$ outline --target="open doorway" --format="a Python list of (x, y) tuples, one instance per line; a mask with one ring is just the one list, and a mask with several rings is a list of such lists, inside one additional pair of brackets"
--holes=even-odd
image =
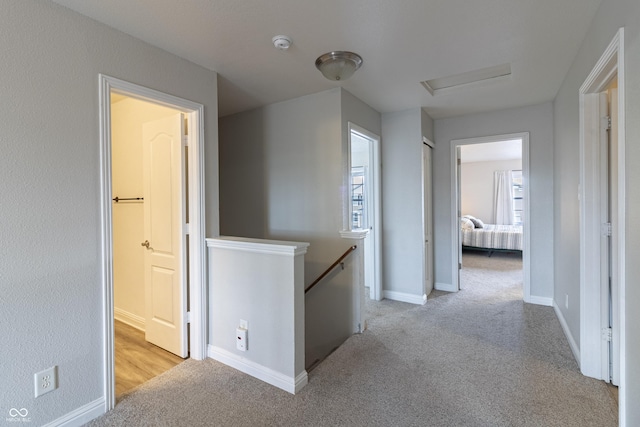
[(369, 230), (364, 242), (364, 276), (365, 288), (369, 290), (370, 299), (382, 300), (381, 269), (381, 233), (380, 220), (381, 216), (380, 177), (380, 137), (350, 122), (349, 125), (349, 230)]
[[(460, 173), (461, 243), (463, 275), (461, 273), (460, 290), (473, 285), (500, 284), (505, 280), (504, 270), (511, 272), (508, 280), (520, 282), (519, 290), (521, 298), (523, 216), (522, 165), (522, 139), (513, 139), (504, 141), (462, 145), (460, 149)], [(479, 274), (485, 280), (473, 280)]]
[[(120, 208), (144, 210), (144, 241), (135, 241), (131, 244), (144, 253), (144, 282), (151, 280), (153, 293), (149, 295), (149, 286), (144, 289), (145, 315), (122, 316), (126, 310), (121, 307), (117, 315), (133, 324), (143, 318), (145, 331), (164, 326), (164, 332), (155, 331), (154, 342), (166, 348), (165, 333), (169, 328), (179, 332), (178, 347), (170, 351), (199, 360), (205, 357), (206, 332), (205, 327), (206, 304), (205, 297), (204, 241), (203, 106), (195, 103), (104, 75), (99, 75), (100, 110), (102, 263), (102, 279), (104, 294), (104, 363), (105, 411), (112, 409), (116, 404), (115, 371), (116, 298), (114, 251), (118, 240), (114, 232), (114, 216), (120, 217)], [(152, 145), (142, 143), (142, 163), (133, 160), (133, 168), (138, 167), (151, 179), (143, 179), (143, 190), (128, 188), (132, 193), (115, 194), (113, 190), (115, 183), (112, 160), (114, 147), (113, 140), (117, 133), (112, 125), (113, 113), (112, 94), (119, 103), (129, 98), (155, 105), (155, 110), (170, 111), (169, 116), (157, 120), (151, 118), (142, 125), (142, 140), (153, 141)], [(160, 127), (167, 117), (171, 123), (171, 129)], [(162, 303), (167, 295), (172, 298), (170, 303)], [(123, 155), (124, 162), (132, 159)], [(132, 236), (139, 240), (139, 236), (132, 232)], [(149, 302), (153, 306), (149, 313)], [(134, 229), (139, 232), (139, 224)]]
[[(528, 163), (528, 133), (521, 133), (452, 141), (453, 205), (453, 250), (454, 292), (465, 287), (461, 274), (464, 263), (464, 253), (476, 268), (482, 269), (483, 257), (489, 269), (480, 274), (486, 282), (486, 274), (495, 273), (499, 277), (498, 269), (513, 272), (520, 271), (522, 287), (520, 297), (527, 302), (531, 302), (529, 286), (529, 259), (528, 236), (529, 232)], [(504, 261), (501, 265), (498, 258)]]
[(184, 189), (187, 168), (186, 149), (182, 144), (185, 120), (179, 110), (112, 92), (111, 103), (112, 214), (115, 354), (115, 383), (117, 399), (124, 393), (175, 366), (188, 356), (186, 324), (182, 322), (182, 310), (186, 311), (187, 283), (184, 266), (188, 254), (187, 237), (182, 231), (187, 204)]

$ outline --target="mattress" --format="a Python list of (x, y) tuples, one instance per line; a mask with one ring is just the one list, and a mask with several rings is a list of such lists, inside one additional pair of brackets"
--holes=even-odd
[(523, 245), (523, 235), (522, 226), (508, 225), (504, 225), (484, 224), (484, 228), (468, 229), (462, 229), (462, 246), (491, 249), (516, 250), (522, 251)]

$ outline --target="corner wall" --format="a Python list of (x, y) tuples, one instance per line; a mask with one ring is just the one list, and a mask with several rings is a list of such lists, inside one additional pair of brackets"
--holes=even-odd
[(418, 304), (424, 303), (425, 298), (423, 219), (423, 199), (422, 156), (423, 136), (435, 142), (430, 131), (433, 127), (433, 121), (421, 108), (416, 108), (394, 113), (386, 113), (382, 115), (382, 160), (383, 164), (382, 177), (382, 211), (383, 231), (382, 235), (383, 255), (383, 297)]
[[(3, 148), (0, 164), (0, 197), (11, 202), (2, 204), (0, 230), (2, 268), (0, 274), (0, 334), (2, 338), (0, 349), (0, 412), (4, 418), (11, 408), (27, 408), (32, 425), (42, 425), (56, 421), (76, 411), (74, 416), (94, 416), (104, 411), (103, 360), (103, 290), (101, 282), (101, 225), (98, 75), (102, 73), (197, 102), (205, 104), (207, 224), (210, 233), (217, 234), (217, 74), (48, 1), (6, 0), (2, 2), (0, 49), (4, 56), (0, 64), (2, 102), (0, 106), (0, 144)], [(59, 389), (34, 399), (33, 373), (58, 365)], [(75, 418), (77, 424), (88, 419)]]
[(553, 105), (549, 103), (539, 105), (445, 119), (435, 120), (434, 181), (434, 201), (435, 279), (436, 283), (451, 285), (454, 279), (451, 277), (453, 262), (452, 258), (451, 219), (455, 213), (451, 211), (452, 196), (451, 191), (451, 140), (525, 132), (530, 133), (530, 173), (531, 277), (530, 288), (532, 297), (553, 298), (553, 270), (549, 267), (554, 264), (553, 249)]

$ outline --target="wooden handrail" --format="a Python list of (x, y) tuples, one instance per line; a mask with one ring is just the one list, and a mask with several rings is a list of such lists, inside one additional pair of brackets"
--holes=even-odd
[(352, 252), (358, 247), (354, 244), (344, 253), (329, 267), (313, 282), (310, 286), (305, 289), (305, 293), (309, 292), (312, 288), (316, 285), (327, 275), (339, 264)]

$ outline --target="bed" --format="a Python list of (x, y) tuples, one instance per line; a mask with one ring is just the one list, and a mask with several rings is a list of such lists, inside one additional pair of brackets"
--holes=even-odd
[(477, 249), (489, 251), (489, 256), (495, 251), (514, 251), (521, 252), (523, 247), (523, 231), (521, 225), (505, 225), (485, 224), (480, 220), (469, 215), (461, 218), (461, 241), (463, 249)]

